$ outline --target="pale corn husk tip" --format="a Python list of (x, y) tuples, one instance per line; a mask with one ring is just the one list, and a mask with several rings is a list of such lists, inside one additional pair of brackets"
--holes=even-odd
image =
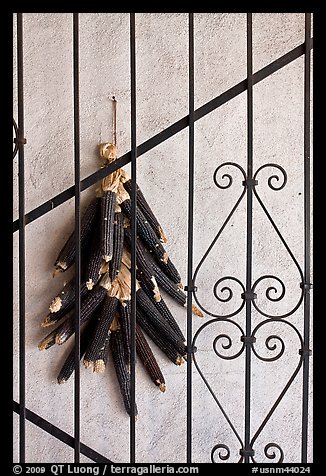
[(47, 348), (49, 343), (53, 340), (53, 336), (51, 334), (45, 338), (38, 344), (38, 348), (40, 351), (48, 349)]
[(100, 360), (96, 360), (94, 364), (94, 368), (93, 371), (96, 373), (103, 373), (105, 370), (105, 363), (103, 359), (98, 359)]
[(59, 311), (62, 306), (62, 301), (60, 297), (61, 296), (56, 296), (51, 303), (49, 307), (49, 309), (51, 313), (55, 313), (55, 312)]
[(92, 367), (93, 363), (93, 362), (84, 359), (83, 362), (83, 364), (85, 368), (89, 368)]
[(92, 290), (94, 286), (94, 283), (92, 279), (90, 279), (86, 282), (86, 286), (88, 290)]
[(41, 327), (43, 328), (48, 327), (54, 324), (55, 322), (56, 321), (51, 321), (51, 318), (49, 314), (48, 316), (46, 316), (44, 320), (41, 323)]
[[(53, 278), (57, 276), (59, 274), (65, 271), (66, 267), (65, 263), (59, 263), (57, 264), (56, 264), (55, 268), (52, 274), (52, 276)], [(64, 264), (64, 268), (63, 266)]]
[(168, 244), (168, 240), (162, 228), (160, 226), (159, 228), (160, 240), (161, 242), (166, 244), (167, 242)]
[(159, 382), (158, 380), (159, 386), (160, 391), (164, 393), (166, 390), (166, 384), (164, 383), (159, 383)]
[(202, 312), (199, 308), (194, 305), (192, 305), (192, 310), (193, 314), (198, 315), (196, 316), (202, 317), (204, 316)]

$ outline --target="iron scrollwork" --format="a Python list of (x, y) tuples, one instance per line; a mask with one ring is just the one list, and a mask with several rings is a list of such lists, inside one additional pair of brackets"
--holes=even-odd
[[(214, 446), (211, 452), (211, 459), (212, 463), (216, 463), (217, 462), (214, 457), (216, 452), (218, 452), (218, 456), (220, 460), (225, 461), (229, 459), (230, 455), (230, 450), (228, 446), (224, 444), (218, 444)], [(223, 453), (222, 449), (226, 451)]]
[(264, 451), (265, 456), (269, 459), (273, 459), (272, 460), (276, 458), (276, 454), (275, 451), (269, 451), (273, 448), (276, 448), (279, 452), (280, 453), (279, 458), (276, 462), (277, 463), (282, 463), (284, 459), (284, 453), (282, 449), (279, 444), (274, 443), (270, 443), (265, 446)]
[[(265, 336), (264, 343), (266, 350), (273, 355), (263, 355), (257, 349), (257, 343), (260, 342), (259, 331), (268, 324), (275, 323), (281, 323), (295, 331), (300, 343), (300, 349), (303, 350), (303, 340), (300, 333), (293, 323), (285, 319), (295, 313), (302, 303), (304, 294), (304, 288), (301, 284), (301, 290), (298, 300), (293, 308), (281, 314), (274, 315), (262, 309), (259, 300), (262, 290), (262, 283), (270, 282), (263, 290), (266, 299), (271, 303), (280, 303), (286, 295), (286, 286), (282, 279), (272, 274), (267, 274), (257, 278), (252, 284), (251, 289), (247, 289), (239, 278), (229, 275), (219, 278), (213, 286), (213, 295), (220, 305), (231, 302), (235, 295), (234, 285), (238, 286), (242, 302), (233, 312), (225, 313), (218, 313), (204, 308), (198, 297), (198, 286), (194, 292), (194, 298), (199, 307), (207, 314), (214, 318), (203, 324), (197, 331), (193, 339), (193, 347), (204, 329), (214, 323), (234, 325), (239, 331), (239, 337), (240, 348), (230, 354), (225, 353), (235, 346), (235, 341), (230, 334), (222, 332), (214, 337), (212, 346), (215, 354), (219, 359), (228, 360), (239, 358), (244, 352), (245, 346), (249, 345), (255, 357), (264, 362), (273, 362), (279, 360), (284, 354), (286, 347), (284, 337), (275, 333)], [(242, 174), (244, 188), (238, 199), (196, 268), (193, 281), (194, 285), (200, 269), (228, 223), (240, 204), (249, 186), (253, 186), (254, 196), (273, 227), (276, 233), (297, 269), (300, 280), (299, 284), (303, 283), (303, 272), (298, 262), (267, 209), (256, 189), (258, 182), (257, 178), (262, 169), (273, 168), (277, 171), (267, 178), (267, 186), (274, 191), (281, 191), (286, 185), (288, 180), (286, 170), (277, 164), (269, 163), (258, 168), (249, 184), (246, 173), (241, 166), (232, 162), (225, 162), (217, 167), (213, 176), (213, 180), (216, 186), (222, 190), (230, 188), (235, 182), (230, 172), (226, 172), (220, 175), (223, 167), (236, 167)], [(302, 366), (303, 358), (301, 350), (299, 353), (299, 361), (294, 371), (259, 427), (251, 439), (250, 444), (249, 459), (256, 464), (254, 446), (257, 439), (269, 421), (274, 412), (293, 382)], [(261, 315), (267, 318), (256, 325), (250, 336), (246, 336), (244, 331), (240, 324), (231, 319), (236, 315), (240, 317), (247, 299), (251, 300), (254, 309)], [(244, 445), (242, 439), (208, 381), (198, 363), (195, 353), (193, 359), (196, 368), (239, 443), (241, 458), (237, 461), (241, 464), (244, 460), (243, 451)], [(211, 461), (215, 463), (228, 461), (231, 456), (230, 447), (224, 443), (218, 443), (211, 449)], [(264, 454), (267, 459), (280, 463), (284, 461), (284, 451), (279, 444), (272, 442), (265, 445)]]
[(13, 119), (13, 127), (15, 138), (14, 136), (14, 141), (13, 141), (15, 145), (14, 144), (13, 154), (13, 158), (15, 158), (15, 157), (18, 152), (19, 147), (18, 142), (19, 132), (17, 124), (14, 118)]

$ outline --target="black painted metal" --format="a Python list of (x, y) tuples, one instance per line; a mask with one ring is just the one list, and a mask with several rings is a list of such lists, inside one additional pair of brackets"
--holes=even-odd
[(81, 272), (81, 248), (80, 244), (81, 224), (80, 193), (81, 195), (80, 178), (80, 112), (79, 103), (80, 99), (79, 90), (79, 13), (73, 13), (73, 87), (74, 109), (74, 173), (75, 189), (74, 193), (75, 197), (75, 238), (76, 242), (75, 277), (76, 281), (75, 292), (75, 360), (74, 387), (74, 459), (75, 463), (80, 463), (80, 317), (81, 301), (80, 294)]
[(136, 121), (136, 47), (135, 24), (135, 13), (130, 13), (130, 67), (131, 89), (131, 181), (132, 179), (131, 194), (132, 207), (131, 214), (131, 355), (130, 360), (131, 384), (131, 400), (130, 423), (130, 462), (134, 463), (136, 459), (136, 428), (135, 424), (136, 418), (135, 406), (136, 394), (136, 381), (135, 376), (136, 354), (136, 255), (137, 223), (136, 219), (137, 209), (137, 196), (136, 175), (137, 171), (136, 164), (137, 154)]
[[(20, 415), (20, 461), (25, 462), (25, 423), (27, 419), (73, 448), (76, 463), (82, 453), (98, 463), (111, 461), (80, 442), (80, 404), (79, 341), (80, 337), (79, 320), (80, 307), (79, 292), (76, 307), (76, 363), (74, 409), (74, 438), (29, 410), (25, 406), (25, 226), (75, 195), (75, 224), (77, 232), (77, 289), (80, 284), (80, 193), (118, 168), (131, 162), (133, 207), (132, 214), (132, 318), (130, 462), (136, 462), (135, 388), (136, 262), (136, 164), (137, 158), (189, 126), (188, 250), (187, 305), (187, 462), (192, 462), (192, 361), (239, 444), (239, 456), (236, 462), (256, 462), (255, 446), (259, 437), (301, 370), (303, 375), (301, 461), (307, 462), (308, 429), (308, 413), (310, 337), (310, 275), (311, 271), (310, 254), (310, 112), (311, 14), (305, 14), (305, 43), (295, 48), (254, 74), (252, 70), (252, 13), (247, 13), (247, 78), (194, 111), (194, 14), (189, 13), (189, 114), (137, 147), (136, 138), (136, 52), (135, 13), (130, 13), (131, 134), (131, 151), (111, 164), (80, 181), (79, 78), (79, 28), (78, 13), (73, 14), (74, 154), (75, 185), (25, 215), (24, 180), (24, 143), (23, 50), (23, 16), (17, 13), (18, 88), (18, 126), (14, 120), (15, 141), (14, 156), (18, 151), (19, 187), (19, 218), (14, 223), (14, 232), (19, 230), (19, 297), (20, 363), (19, 374), (20, 404), (14, 403), (14, 411)], [(274, 169), (267, 181), (268, 188), (276, 192), (283, 189), (287, 182), (287, 173), (280, 165), (271, 163), (265, 164), (254, 171), (253, 164), (253, 86), (304, 54), (305, 60), (304, 87), (304, 270), (301, 266), (269, 212), (258, 191), (262, 184), (257, 180), (261, 169)], [(233, 162), (226, 162), (217, 166), (212, 180), (221, 191), (229, 188), (235, 183), (229, 169), (234, 168), (242, 179), (243, 188), (229, 214), (193, 273), (194, 154), (194, 122), (247, 90), (247, 136), (248, 150), (246, 171), (239, 165)], [(247, 223), (246, 278), (244, 283), (236, 276), (227, 275), (217, 279), (213, 291), (215, 297), (220, 304), (230, 302), (235, 294), (233, 286), (237, 286), (242, 302), (230, 313), (212, 311), (203, 307), (200, 296), (200, 287), (196, 286), (196, 279), (208, 256), (246, 195), (247, 202)], [(213, 337), (212, 348), (217, 357), (226, 361), (241, 358), (245, 359), (244, 433), (242, 438), (208, 381), (198, 362), (197, 341), (204, 330), (216, 323), (236, 330), (239, 334), (238, 348), (229, 333), (223, 332)], [(268, 302), (281, 302), (285, 295), (285, 283), (277, 276), (268, 273), (253, 280), (252, 272), (253, 210), (253, 201), (261, 208), (297, 269), (298, 275), (298, 297), (295, 305), (275, 315), (261, 307), (262, 286), (271, 280), (275, 283), (264, 290)], [(265, 347), (269, 352), (265, 357), (257, 349), (255, 344), (261, 341), (260, 332), (275, 322), (294, 333), (298, 340), (298, 361), (295, 369), (255, 433), (251, 434), (251, 365), (254, 358), (266, 362), (274, 362), (281, 358), (287, 348), (282, 335), (270, 334), (265, 340)], [(204, 312), (213, 318), (201, 325), (192, 338), (192, 322), (191, 313), (192, 297)], [(231, 450), (225, 442), (213, 442), (211, 462), (228, 461), (231, 456)], [(280, 443), (270, 442), (263, 449), (265, 457), (270, 461), (283, 462), (286, 457)], [(288, 319), (301, 307), (303, 308), (303, 334)], [(263, 318), (252, 328), (252, 313), (253, 309)], [(239, 316), (245, 311), (244, 321), (235, 322), (232, 317)]]
[(310, 124), (310, 102), (311, 98), (310, 94), (311, 86), (310, 82), (311, 70), (311, 48), (310, 43), (311, 39), (311, 13), (305, 13), (305, 51), (304, 74), (304, 278), (303, 282), (304, 316), (304, 353), (302, 354), (304, 358), (303, 363), (303, 397), (302, 420), (302, 462), (307, 462), (308, 424), (309, 381), (309, 357), (312, 353), (309, 349), (310, 341), (310, 295), (311, 283), (310, 285), (311, 264), (310, 249), (311, 245), (310, 230), (311, 226), (310, 219), (311, 208), (310, 197)]
[[(26, 419), (47, 433), (64, 443), (69, 447), (74, 448), (75, 440), (72, 436), (67, 433), (43, 418), (39, 415), (26, 408)], [(87, 457), (93, 461), (99, 463), (112, 463), (112, 461), (107, 458), (81, 442), (80, 447), (80, 452)], [(19, 415), (19, 404), (15, 401), (13, 401), (13, 411)]]
[(244, 458), (244, 462), (248, 464), (250, 456), (253, 456), (250, 444), (251, 422), (251, 342), (248, 342), (248, 338), (251, 334), (252, 306), (252, 265), (253, 253), (252, 249), (253, 235), (253, 187), (249, 186), (253, 177), (253, 85), (252, 76), (253, 70), (252, 23), (252, 13), (247, 13), (247, 113), (247, 179), (246, 183), (247, 189), (247, 238), (246, 261), (246, 290), (244, 295), (246, 315), (246, 329), (245, 354), (245, 390), (244, 439), (244, 452), (240, 453)]
[(24, 146), (26, 142), (24, 135), (24, 96), (23, 47), (23, 13), (17, 13), (17, 58), (18, 80), (17, 84), (18, 94), (18, 135), (17, 139), (18, 147), (18, 182), (19, 204), (19, 217), (18, 221), (19, 225), (19, 354), (20, 358), (19, 363), (19, 387), (20, 409), (20, 417), (19, 458), (21, 463), (25, 463), (25, 453), (26, 391), (26, 364), (25, 341), (25, 312), (26, 308), (25, 303), (25, 282), (26, 278), (25, 269), (25, 177), (25, 165)]
[(188, 21), (189, 37), (189, 161), (188, 172), (189, 178), (188, 201), (188, 242), (187, 275), (187, 285), (186, 289), (187, 293), (187, 458), (186, 456), (187, 463), (191, 463), (192, 459), (192, 360), (193, 356), (192, 335), (192, 295), (194, 288), (192, 284), (193, 274), (193, 245), (194, 199), (194, 108), (194, 17), (193, 13), (189, 13)]

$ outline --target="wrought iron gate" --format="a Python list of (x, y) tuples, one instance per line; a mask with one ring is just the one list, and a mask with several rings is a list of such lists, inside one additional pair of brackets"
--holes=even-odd
[[(75, 462), (79, 462), (81, 452), (95, 462), (110, 462), (107, 456), (102, 455), (80, 442), (80, 373), (79, 369), (80, 339), (80, 296), (76, 291), (76, 367), (74, 385), (74, 436), (69, 435), (27, 408), (25, 401), (25, 226), (75, 196), (76, 259), (77, 292), (80, 285), (80, 193), (125, 164), (131, 163), (132, 175), (132, 224), (133, 236), (132, 259), (131, 395), (130, 442), (130, 462), (136, 462), (135, 394), (136, 256), (136, 186), (137, 158), (188, 127), (189, 140), (188, 252), (187, 305), (187, 463), (192, 462), (192, 419), (193, 363), (239, 443), (239, 462), (255, 462), (255, 442), (298, 375), (302, 376), (302, 411), (301, 462), (307, 462), (308, 432), (308, 396), (310, 341), (310, 292), (311, 286), (310, 239), (310, 98), (311, 54), (312, 45), (310, 12), (305, 14), (305, 42), (253, 74), (252, 13), (247, 13), (247, 78), (197, 109), (194, 108), (194, 14), (189, 12), (189, 114), (145, 142), (137, 146), (136, 103), (136, 84), (135, 13), (130, 13), (131, 140), (130, 151), (111, 164), (82, 180), (80, 176), (79, 49), (79, 13), (72, 14), (73, 28), (74, 158), (75, 185), (69, 188), (26, 214), (25, 207), (24, 147), (26, 143), (24, 127), (23, 13), (17, 13), (18, 122), (13, 121), (15, 137), (14, 158), (18, 153), (19, 186), (19, 218), (13, 224), (13, 232), (19, 232), (19, 386), (20, 402), (14, 402), (14, 411), (20, 415), (20, 461), (25, 463), (25, 423), (27, 419), (74, 449)], [(299, 263), (272, 217), (259, 192), (259, 179), (262, 168), (275, 170), (268, 178), (268, 187), (275, 192), (284, 188), (287, 181), (287, 171), (278, 164), (267, 163), (255, 170), (253, 156), (253, 86), (295, 60), (304, 54), (304, 161), (302, 165), (304, 181), (304, 262)], [(219, 165), (214, 172), (214, 183), (220, 189), (228, 189), (233, 183), (233, 178), (229, 172), (223, 172), (223, 168), (232, 167), (244, 177), (237, 201), (195, 270), (193, 262), (194, 210), (194, 128), (195, 122), (245, 91), (247, 95), (247, 166), (246, 170), (236, 163), (226, 162)], [(231, 313), (219, 315), (204, 308), (196, 282), (197, 276), (207, 257), (233, 215), (245, 199), (246, 206), (246, 275), (244, 283), (236, 276), (224, 276), (219, 278), (214, 287), (215, 298), (221, 303), (231, 301), (234, 295), (230, 283), (238, 285), (241, 292), (241, 305)], [(221, 333), (215, 337), (212, 349), (219, 358), (227, 360), (245, 357), (244, 434), (239, 434), (199, 366), (196, 354), (196, 343), (203, 330), (217, 321), (228, 323), (239, 331), (240, 350), (226, 356), (222, 350), (231, 349), (234, 343), (229, 334)], [(260, 329), (274, 322), (278, 322), (291, 329), (297, 335), (299, 342), (299, 355), (295, 370), (255, 433), (251, 429), (251, 403), (252, 373), (251, 364), (253, 359), (271, 362), (278, 360), (286, 350), (282, 335), (270, 334), (265, 341), (266, 348), (275, 354), (266, 358), (258, 352), (255, 345)], [(253, 202), (260, 206), (297, 269), (299, 294), (297, 302), (293, 308), (276, 315), (260, 307), (258, 294), (262, 292), (261, 283), (274, 281), (264, 292), (270, 303), (281, 302), (285, 294), (285, 284), (278, 276), (267, 274), (254, 279), (252, 271), (253, 255)], [(212, 442), (211, 462), (226, 461), (232, 456), (227, 442)], [(193, 299), (210, 318), (193, 334), (191, 310)], [(264, 447), (265, 456), (272, 461), (283, 462), (284, 453), (280, 442), (271, 442)], [(304, 319), (302, 334), (289, 319), (301, 306)], [(253, 309), (263, 317), (257, 326), (252, 326), (252, 313)], [(242, 312), (244, 317), (241, 325), (233, 319)]]

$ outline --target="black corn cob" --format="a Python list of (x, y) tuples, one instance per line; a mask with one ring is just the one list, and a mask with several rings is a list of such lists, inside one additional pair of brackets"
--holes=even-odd
[(96, 360), (94, 364), (94, 372), (99, 373), (105, 372), (104, 371), (106, 367), (109, 353), (110, 345), (110, 336), (109, 334), (107, 338), (103, 347), (104, 348), (101, 348)]
[[(137, 238), (136, 245), (136, 261), (139, 274), (149, 280), (154, 276), (154, 271), (151, 264), (150, 260), (146, 256), (144, 251), (144, 247), (141, 242)], [(124, 232), (125, 242), (127, 248), (131, 251), (131, 235), (130, 228), (126, 228)]]
[[(52, 346), (52, 341), (54, 337), (54, 342), (60, 345), (67, 341), (69, 337), (73, 334), (75, 330), (75, 326), (74, 311), (71, 313), (65, 321), (61, 324), (51, 333), (43, 339), (39, 345), (40, 350), (46, 349)], [(101, 286), (96, 286), (93, 290), (88, 293), (84, 299), (81, 304), (80, 315), (80, 324), (87, 321), (101, 303), (107, 294), (107, 290)], [(46, 346), (49, 339), (50, 339), (51, 345)]]
[(74, 333), (75, 332), (75, 328), (74, 315), (72, 315), (62, 323), (57, 329), (56, 336), (55, 340), (56, 344), (61, 345), (67, 341)]
[[(44, 320), (41, 325), (42, 327), (46, 327), (54, 324), (64, 317), (74, 306), (75, 302), (75, 277), (73, 277), (64, 287), (57, 297), (55, 297), (51, 303), (50, 308), (50, 312)], [(80, 293), (81, 299), (87, 294), (88, 290), (85, 283), (81, 282)]]
[(121, 267), (123, 249), (124, 237), (124, 218), (123, 213), (119, 212), (114, 214), (114, 220), (113, 243), (113, 254), (112, 259), (110, 263), (109, 270), (109, 275), (112, 281), (115, 279), (120, 271)]
[(136, 346), (137, 354), (155, 385), (159, 387), (162, 392), (164, 392), (166, 388), (165, 384), (165, 380), (153, 353), (139, 325), (137, 325), (136, 330)]
[[(156, 235), (161, 241), (161, 242), (166, 243), (167, 239), (160, 224), (154, 214), (144, 196), (139, 186), (137, 184), (137, 205), (142, 212), (145, 218), (151, 226), (154, 231)], [(131, 196), (131, 187), (132, 189), (131, 179), (124, 183), (124, 187)]]
[(161, 269), (172, 282), (178, 285), (178, 287), (181, 287), (182, 285), (181, 281), (181, 277), (178, 271), (175, 266), (172, 262), (168, 256), (168, 258), (166, 262), (165, 262), (161, 260), (156, 260), (158, 264)]
[[(85, 211), (82, 217), (81, 222), (81, 233), (80, 237), (81, 241), (81, 249), (85, 248), (93, 226), (96, 221), (99, 207), (99, 201), (96, 197), (89, 205)], [(76, 239), (75, 236), (75, 231), (69, 236), (69, 237), (65, 244), (61, 250), (55, 262), (55, 272), (62, 272), (66, 270), (74, 263), (75, 259), (76, 249), (75, 244)]]
[(91, 290), (94, 286), (99, 281), (100, 275), (100, 271), (102, 263), (102, 252), (100, 234), (100, 224), (97, 224), (90, 248), (90, 252), (87, 261), (85, 276), (87, 289)]
[[(92, 314), (92, 307), (94, 304), (94, 310), (97, 306), (96, 307), (97, 300), (99, 305), (102, 299), (104, 299), (106, 291), (103, 287), (99, 286), (88, 292), (85, 282), (81, 286), (81, 297), (86, 297), (82, 300), (81, 307), (81, 322), (87, 319), (88, 314), (88, 308)], [(65, 307), (54, 313), (50, 313), (45, 319), (42, 324), (43, 327), (47, 327), (54, 324), (60, 320), (70, 311), (74, 308), (75, 304), (75, 298)], [(84, 318), (84, 313), (86, 317)]]
[(98, 319), (94, 332), (87, 348), (83, 362), (86, 368), (93, 366), (95, 372), (103, 372), (105, 368), (107, 352), (109, 348), (108, 343), (110, 336), (110, 328), (113, 321), (118, 302), (117, 298), (106, 295)]
[(138, 307), (136, 311), (137, 315), (137, 321), (143, 330), (151, 339), (162, 351), (175, 365), (180, 365), (184, 362), (183, 357), (186, 353), (186, 351), (180, 353), (170, 341), (165, 338), (145, 316), (141, 310)]
[(39, 350), (47, 350), (55, 344), (61, 345), (69, 339), (74, 332), (74, 317), (72, 311), (68, 316), (60, 325), (44, 338), (41, 341), (38, 346)]
[[(121, 394), (123, 399), (124, 405), (126, 410), (129, 415), (131, 414), (131, 403), (130, 386), (131, 388), (130, 379), (130, 375), (126, 364), (124, 358), (124, 352), (121, 331), (117, 330), (111, 333), (110, 342), (110, 346), (112, 354), (114, 366), (119, 384)], [(135, 415), (137, 415), (137, 408), (135, 404)]]
[(160, 313), (166, 320), (174, 331), (180, 338), (183, 342), (186, 340), (179, 326), (167, 305), (166, 304), (162, 296), (160, 300), (157, 302), (153, 296), (152, 287), (152, 283), (145, 280), (141, 280), (141, 286), (156, 307)]
[(129, 365), (130, 363), (131, 348), (130, 344), (131, 334), (131, 301), (126, 301), (122, 304), (120, 300), (118, 305), (119, 313), (119, 321), (121, 329), (124, 349), (124, 355), (126, 364)]
[(180, 338), (174, 331), (171, 327), (169, 323), (164, 319), (150, 299), (141, 287), (136, 292), (137, 303), (140, 307), (143, 313), (162, 334), (164, 336), (175, 345), (177, 345), (181, 342)]
[[(74, 346), (65, 361), (58, 375), (57, 380), (59, 384), (65, 383), (71, 376), (75, 369), (75, 346)], [(88, 322), (82, 331), (80, 339), (80, 358), (82, 358), (86, 350), (87, 344), (92, 334), (94, 327), (96, 321), (92, 319), (89, 323)]]
[(73, 302), (66, 307), (62, 308), (58, 311), (53, 313), (49, 313), (45, 318), (41, 324), (41, 327), (48, 327), (52, 326), (60, 321), (73, 309), (75, 300)]
[[(139, 208), (137, 208), (137, 217), (136, 215), (137, 223), (137, 232), (143, 242), (149, 250), (151, 250), (158, 260), (167, 261), (168, 256), (161, 242), (158, 238), (148, 222), (146, 220), (143, 214)], [(130, 199), (126, 199), (128, 200), (123, 201), (121, 205), (123, 212), (127, 217), (127, 218), (131, 219), (131, 203)]]
[[(137, 265), (141, 273), (145, 275), (148, 280), (153, 274), (153, 270), (151, 264), (152, 260), (153, 260), (152, 256), (149, 257), (145, 249), (144, 244), (138, 240), (136, 245), (137, 249)], [(160, 259), (156, 259), (157, 263), (164, 273), (176, 284), (180, 287), (181, 283), (181, 278), (179, 273), (172, 262), (168, 256), (166, 263)], [(126, 242), (130, 250), (131, 244), (131, 237), (130, 228), (126, 228), (125, 232)]]
[(88, 293), (81, 303), (80, 318), (80, 322), (86, 322), (88, 319), (94, 312), (104, 299), (107, 294), (107, 290), (102, 286), (98, 285), (88, 292)]
[[(50, 313), (56, 313), (63, 310), (71, 305), (75, 300), (75, 290), (76, 278), (74, 277), (69, 281), (67, 282), (59, 293), (52, 301), (49, 307)], [(81, 287), (80, 291), (81, 295), (85, 295), (87, 293), (87, 289), (84, 283), (81, 281)]]
[(113, 251), (113, 242), (114, 220), (114, 216), (116, 204), (116, 193), (109, 190), (104, 192), (104, 194), (101, 198), (101, 243), (102, 255), (103, 259), (107, 262), (112, 259)]
[(166, 276), (154, 261), (152, 261), (152, 265), (154, 273), (154, 275), (157, 280), (159, 286), (163, 289), (173, 298), (180, 304), (185, 307), (186, 303), (186, 294), (174, 283)]
[(75, 277), (73, 277), (69, 282), (65, 284), (63, 288), (60, 292), (52, 301), (49, 308), (50, 312), (53, 313), (57, 312), (61, 309), (66, 307), (75, 297)]
[(44, 338), (42, 339), (38, 345), (39, 350), (47, 350), (53, 346), (56, 342), (57, 329), (54, 330)]

